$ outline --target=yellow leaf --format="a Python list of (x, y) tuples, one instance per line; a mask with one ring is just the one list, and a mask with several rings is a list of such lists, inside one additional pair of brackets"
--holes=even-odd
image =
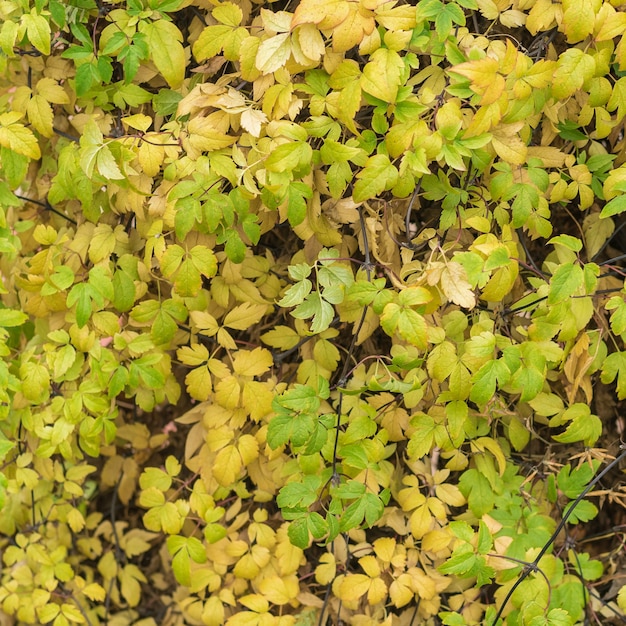
[(617, 598), (617, 603), (621, 610), (626, 613), (626, 585), (622, 586), (618, 593)]
[(431, 574), (425, 572), (421, 569), (416, 567), (409, 568), (409, 573), (412, 579), (412, 586), (418, 596), (424, 599), (434, 598), (437, 592), (436, 583)]
[(504, 125), (502, 125), (493, 129), (491, 143), (496, 153), (502, 160), (515, 165), (520, 165), (526, 162), (527, 154), (527, 146), (518, 136), (510, 133), (503, 129)]
[(481, 96), (481, 105), (487, 105), (496, 102), (503, 92), (505, 87), (505, 81), (503, 76), (498, 73), (499, 65), (498, 61), (490, 57), (486, 57), (479, 60), (467, 62), (453, 67), (449, 71), (460, 74), (471, 81), (471, 87), (474, 92)]
[(532, 35), (536, 35), (540, 31), (546, 31), (551, 29), (556, 23), (558, 14), (559, 22), (563, 11), (560, 4), (555, 4), (550, 0), (538, 0), (532, 7), (528, 15), (526, 22), (526, 28)]
[(371, 34), (375, 26), (373, 14), (371, 11), (361, 8), (358, 3), (349, 2), (349, 12), (346, 18), (334, 28), (332, 38), (334, 52), (345, 52), (362, 42), (365, 36)]
[(576, 43), (584, 39), (593, 32), (596, 15), (602, 3), (602, 0), (562, 0), (563, 14), (560, 30), (566, 34), (568, 43)]
[(237, 330), (244, 330), (248, 329), (259, 322), (267, 310), (267, 306), (259, 304), (253, 304), (249, 302), (246, 302), (233, 308), (225, 317), (223, 321), (223, 325), (229, 328)]
[(415, 27), (417, 22), (416, 17), (416, 13), (414, 5), (407, 4), (393, 7), (393, 3), (388, 2), (381, 5), (375, 9), (376, 21), (385, 28), (390, 31), (412, 31)]
[(193, 311), (189, 314), (195, 328), (199, 330), (200, 334), (210, 336), (214, 336), (217, 332), (220, 326), (214, 316), (205, 311)]
[(380, 576), (380, 567), (377, 560), (375, 556), (371, 555), (367, 555), (359, 559), (359, 564), (366, 574), (371, 578), (376, 578)]
[(239, 405), (239, 401), (241, 390), (239, 383), (234, 376), (228, 376), (221, 381), (216, 385), (215, 394), (216, 401), (222, 406), (227, 409), (234, 409)]
[(269, 606), (267, 598), (260, 594), (249, 594), (239, 598), (239, 602), (244, 606), (258, 613), (263, 613), (269, 611)]
[(595, 31), (594, 39), (597, 41), (606, 41), (614, 39), (617, 36), (623, 34), (626, 29), (626, 13), (620, 12), (616, 12), (612, 5), (608, 3), (603, 3), (595, 18), (594, 33)]
[(232, 486), (239, 476), (242, 466), (242, 459), (235, 445), (230, 444), (223, 448), (217, 453), (213, 466), (213, 475), (220, 485), (227, 487)]
[(374, 605), (379, 603), (386, 599), (387, 595), (387, 587), (384, 581), (380, 578), (375, 578), (377, 579), (372, 579), (370, 587), (367, 595), (369, 604)]
[(187, 129), (189, 134), (188, 141), (192, 148), (201, 152), (205, 151), (208, 152), (225, 148), (231, 145), (236, 141), (236, 137), (227, 135), (217, 129), (211, 119), (200, 117), (196, 117), (189, 121)]
[(456, 485), (444, 483), (436, 486), (435, 491), (437, 497), (442, 502), (451, 506), (460, 507), (466, 504), (466, 500)]
[(232, 2), (226, 1), (227, 2), (222, 2), (211, 11), (212, 15), (219, 23), (235, 27), (240, 25), (243, 18), (243, 14), (241, 8)]
[(273, 363), (273, 359), (271, 354), (267, 349), (261, 348), (256, 348), (251, 351), (240, 350), (233, 356), (233, 368), (235, 373), (241, 376), (258, 376), (269, 370)]
[(488, 302), (500, 302), (504, 296), (510, 292), (517, 278), (519, 271), (519, 266), (515, 261), (507, 265), (496, 270), (481, 292), (480, 298)]
[(440, 281), (442, 290), (447, 298), (455, 304), (470, 309), (474, 307), (476, 303), (475, 295), (471, 288), (471, 286), (467, 279), (465, 268), (459, 262), (451, 261), (446, 264), (442, 271)]
[(371, 578), (363, 574), (349, 574), (341, 578), (337, 578), (337, 584), (333, 586), (333, 590), (339, 599), (350, 602), (357, 600), (368, 592), (372, 581)]
[(36, 130), (46, 137), (53, 137), (53, 113), (52, 108), (47, 100), (42, 95), (34, 95), (29, 101), (27, 105), (26, 111), (29, 121)]
[(228, 331), (224, 328), (220, 328), (217, 332), (217, 340), (219, 345), (229, 350), (237, 350), (237, 345), (232, 337)]
[(152, 60), (161, 74), (173, 90), (180, 87), (184, 79), (186, 64), (184, 49), (182, 45), (183, 37), (179, 29), (171, 22), (162, 19), (149, 22), (143, 20), (139, 21), (139, 30), (145, 35)]
[(404, 63), (398, 52), (384, 48), (378, 48), (371, 56), (363, 71), (360, 83), (363, 90), (373, 96), (388, 103), (395, 103), (398, 89), (400, 85), (402, 73), (404, 72)]
[(563, 166), (568, 155), (558, 148), (550, 146), (531, 146), (527, 148), (527, 159), (536, 158), (541, 159), (545, 168), (559, 168)]
[(142, 141), (138, 149), (137, 157), (145, 175), (149, 177), (154, 177), (159, 171), (165, 157), (165, 147), (153, 143), (158, 139), (153, 134), (145, 137), (146, 141)]
[(274, 72), (285, 65), (291, 54), (290, 33), (280, 33), (261, 42), (258, 49), (255, 64), (258, 70), (266, 74)]
[(297, 575), (292, 575), (285, 577), (271, 576), (263, 579), (258, 585), (259, 590), (272, 604), (281, 605), (287, 604), (296, 598), (299, 592), (299, 585)]
[(10, 20), (5, 20), (0, 28), (0, 48), (7, 57), (15, 57), (14, 47), (18, 36), (19, 26), (17, 23)]
[(289, 327), (281, 325), (277, 325), (271, 330), (261, 335), (261, 339), (266, 345), (283, 350), (288, 350), (296, 346), (300, 340), (300, 336), (295, 331)]
[(302, 0), (298, 5), (295, 11), (292, 21), (292, 29), (301, 24), (309, 23), (313, 24), (317, 24), (320, 30), (333, 29), (347, 18), (350, 11), (349, 3), (345, 0)]
[(85, 520), (82, 514), (78, 509), (72, 508), (68, 513), (67, 518), (67, 522), (73, 532), (78, 533), (84, 528), (85, 524)]
[(202, 624), (205, 626), (222, 626), (225, 622), (225, 618), (224, 605), (218, 596), (212, 595), (206, 600), (202, 614)]
[(272, 411), (272, 403), (274, 395), (269, 383), (254, 381), (246, 381), (243, 388), (242, 399), (244, 408), (249, 412), (249, 417), (254, 421), (258, 421), (268, 414)]
[(105, 600), (106, 594), (105, 589), (100, 585), (96, 583), (92, 583), (87, 585), (82, 589), (82, 593), (86, 596), (91, 600), (97, 602), (101, 602)]
[(17, 153), (32, 159), (39, 159), (41, 154), (38, 142), (33, 132), (22, 124), (17, 122), (21, 117), (21, 113), (12, 112), (0, 114), (0, 145), (10, 149)]
[(236, 444), (244, 466), (247, 466), (258, 458), (259, 449), (259, 445), (255, 437), (249, 434), (240, 436)]
[(417, 539), (421, 539), (431, 528), (433, 518), (432, 517), (428, 507), (425, 503), (424, 505), (420, 506), (412, 513), (409, 521), (412, 535)]
[(69, 97), (64, 88), (53, 79), (48, 77), (43, 77), (37, 83), (36, 88), (36, 92), (48, 101), (48, 102), (58, 104), (69, 104)]
[(315, 578), (318, 583), (322, 585), (327, 585), (335, 578), (336, 572), (336, 563), (334, 554), (330, 553), (325, 553), (320, 557), (319, 562), (320, 563), (315, 570)]
[(395, 580), (391, 584), (389, 590), (390, 598), (396, 608), (400, 608), (413, 600), (415, 595), (411, 585), (412, 581), (410, 574), (403, 573)]
[(201, 401), (207, 400), (212, 392), (212, 381), (210, 373), (207, 367), (203, 365), (190, 371), (185, 378), (186, 387), (190, 395), (195, 399)]
[(146, 582), (146, 579), (144, 575), (138, 567), (132, 564), (128, 564), (123, 569), (120, 575), (121, 591), (122, 595), (130, 607), (134, 607), (138, 605), (141, 598), (141, 587), (139, 582)]
[(501, 477), (506, 469), (506, 460), (503, 452), (498, 442), (492, 438), (486, 437), (480, 437), (471, 441), (471, 445), (476, 448), (481, 452), (488, 450), (495, 458), (498, 464)]
[(146, 132), (151, 125), (153, 121), (152, 117), (148, 116), (144, 114), (135, 114), (122, 118), (121, 122), (125, 125), (124, 126), (136, 129), (141, 131)]

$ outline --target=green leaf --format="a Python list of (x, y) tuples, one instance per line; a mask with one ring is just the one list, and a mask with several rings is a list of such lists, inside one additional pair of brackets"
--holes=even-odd
[(550, 291), (548, 297), (548, 304), (556, 304), (564, 301), (573, 295), (583, 284), (584, 276), (582, 267), (571, 262), (567, 262), (559, 265), (550, 280)]
[(592, 503), (585, 500), (580, 500), (573, 509), (574, 504), (573, 502), (564, 509), (563, 513), (564, 517), (571, 509), (572, 511), (567, 518), (568, 523), (575, 524), (582, 522), (587, 522), (595, 518), (598, 513), (597, 507)]
[(459, 488), (468, 501), (468, 505), (473, 514), (480, 518), (485, 514), (492, 510), (495, 502), (495, 495), (488, 479), (476, 469), (469, 469), (462, 474), (459, 483)]
[(600, 218), (605, 218), (610, 217), (614, 215), (620, 214), (626, 211), (626, 194), (622, 194), (617, 196), (605, 204), (600, 214)]
[(607, 357), (602, 365), (601, 372), (601, 381), (606, 384), (612, 382), (617, 377), (617, 394), (619, 400), (626, 399), (626, 352), (621, 351), (612, 353)]
[(291, 182), (288, 188), (287, 199), (288, 207), (287, 216), (290, 224), (294, 227), (302, 223), (306, 217), (307, 207), (306, 199), (310, 199), (313, 194), (312, 189), (307, 185), (301, 182)]
[(318, 334), (329, 328), (334, 316), (334, 310), (331, 304), (321, 296), (320, 292), (314, 291), (306, 296), (303, 302), (296, 307), (291, 313), (295, 317), (299, 319), (307, 319), (312, 318), (311, 329), (312, 333)]
[(303, 550), (309, 546), (309, 534), (307, 518), (306, 517), (302, 517), (291, 522), (290, 523), (288, 529), (288, 537), (293, 545)]

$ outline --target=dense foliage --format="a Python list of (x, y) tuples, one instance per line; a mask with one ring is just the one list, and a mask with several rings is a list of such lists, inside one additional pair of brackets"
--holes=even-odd
[(0, 624), (275, 626), (329, 624), (406, 626), (410, 624), (562, 626), (626, 621), (626, 489), (619, 469), (626, 394), (626, 297), (621, 230), (626, 203), (626, 16), (620, 0), (313, 0), (265, 2), (204, 0), (0, 0), (0, 532)]

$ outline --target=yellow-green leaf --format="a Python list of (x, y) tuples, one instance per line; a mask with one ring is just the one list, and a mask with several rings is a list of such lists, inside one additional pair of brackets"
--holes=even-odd
[(173, 90), (179, 88), (184, 80), (186, 64), (184, 49), (182, 45), (183, 37), (179, 29), (171, 22), (161, 19), (153, 22), (140, 21), (140, 32), (145, 34), (151, 58), (159, 71)]
[(401, 78), (404, 72), (404, 62), (400, 56), (396, 51), (383, 48), (379, 48), (371, 56), (364, 68), (360, 83), (363, 91), (379, 99), (389, 103), (394, 103), (401, 83)]
[(29, 100), (26, 111), (30, 122), (36, 130), (46, 137), (51, 137), (53, 134), (53, 113), (52, 108), (47, 100), (42, 95), (35, 95)]
[(24, 14), (21, 19), (22, 23), (26, 28), (26, 32), (29, 42), (40, 52), (44, 55), (49, 55), (51, 46), (50, 42), (51, 32), (48, 21), (41, 15), (37, 15), (37, 9), (33, 7), (29, 14)]

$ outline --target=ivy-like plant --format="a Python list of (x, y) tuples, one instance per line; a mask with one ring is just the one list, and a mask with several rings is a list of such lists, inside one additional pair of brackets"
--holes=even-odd
[(3, 0), (0, 14), (0, 622), (8, 624), (271, 626), (409, 624), (544, 626), (625, 622), (623, 461), (621, 403), (626, 397), (626, 298), (623, 232), (626, 192), (623, 131), (626, 112), (626, 14), (618, 0), (306, 0), (265, 3), (248, 0)]

